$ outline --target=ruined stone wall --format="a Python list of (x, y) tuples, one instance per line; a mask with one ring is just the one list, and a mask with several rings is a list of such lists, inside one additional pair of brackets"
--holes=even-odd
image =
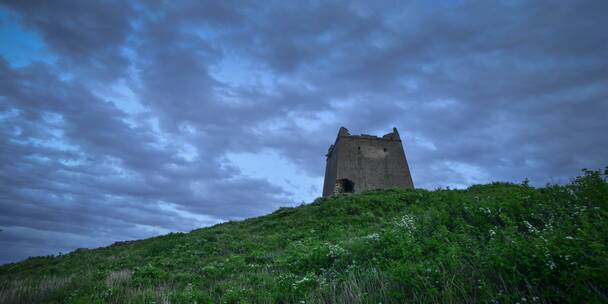
[(396, 187), (413, 188), (413, 184), (400, 137), (396, 130), (382, 137), (366, 135), (351, 136), (346, 129), (342, 128), (335, 143), (328, 154), (323, 196), (328, 196), (334, 193), (336, 185), (336, 180), (347, 179), (354, 183), (354, 192), (358, 192), (375, 189)]
[(323, 197), (332, 196), (330, 195), (334, 194), (335, 182), (337, 178), (337, 169), (338, 159), (333, 155), (338, 155), (338, 150), (335, 145), (331, 145), (329, 149), (326, 160), (326, 167), (324, 184), (323, 191)]

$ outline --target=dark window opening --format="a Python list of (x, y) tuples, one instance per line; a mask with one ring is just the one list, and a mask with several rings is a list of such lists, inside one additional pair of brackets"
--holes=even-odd
[(335, 192), (338, 193), (353, 193), (354, 191), (354, 182), (348, 179), (339, 179), (336, 181), (336, 185)]

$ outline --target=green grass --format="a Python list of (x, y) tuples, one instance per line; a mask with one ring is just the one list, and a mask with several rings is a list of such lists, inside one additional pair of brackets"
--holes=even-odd
[(82, 250), (59, 256), (35, 257), (22, 262), (0, 266), (0, 303), (404, 303), (411, 302), (472, 303), (587, 303), (608, 302), (608, 185), (605, 172), (587, 170), (569, 185), (534, 188), (524, 184), (497, 183), (473, 186), (465, 190), (380, 190), (323, 199), (295, 208), (282, 208), (269, 215), (236, 222), (230, 222), (185, 233), (176, 233), (126, 244), (91, 250)]

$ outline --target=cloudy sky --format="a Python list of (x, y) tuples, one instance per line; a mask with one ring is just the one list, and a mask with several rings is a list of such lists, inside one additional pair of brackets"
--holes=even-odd
[(460, 187), (492, 181), (520, 182), (527, 177), (535, 185), (567, 182), (583, 169), (608, 166), (608, 1), (508, 1), (504, 3), (453, 1), (378, 1), (348, 2), (224, 1), (20, 1), (0, 1), (0, 263), (22, 260), (28, 256), (64, 253), (78, 248), (104, 246), (119, 240), (136, 239), (269, 213), (279, 207), (308, 202), (321, 195), (326, 152), (341, 125), (356, 133), (383, 135), (396, 126), (401, 134), (416, 186), (421, 188)]

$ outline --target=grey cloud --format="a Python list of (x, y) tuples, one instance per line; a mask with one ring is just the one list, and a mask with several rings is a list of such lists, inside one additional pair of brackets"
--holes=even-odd
[[(221, 169), (221, 163), (213, 158), (203, 161), (190, 162), (176, 156), (176, 147), (160, 145), (157, 134), (150, 129), (130, 126), (123, 120), (128, 116), (111, 103), (100, 99), (75, 82), (62, 81), (44, 64), (37, 64), (20, 69), (12, 69), (4, 61), (0, 70), (2, 78), (11, 80), (2, 94), (2, 107), (15, 113), (4, 118), (2, 133), (2, 195), (0, 205), (3, 211), (0, 223), (7, 231), (33, 229), (49, 232), (49, 237), (59, 237), (63, 234), (82, 235), (81, 241), (93, 238), (106, 240), (116, 238), (150, 236), (139, 232), (138, 224), (162, 229), (186, 231), (195, 228), (197, 224), (209, 224), (222, 219), (240, 218), (270, 211), (281, 203), (287, 203), (282, 190), (265, 182), (249, 178), (239, 178), (213, 187), (232, 196), (211, 195), (207, 196), (196, 195), (191, 186), (193, 182), (210, 185), (239, 173), (233, 168)], [(160, 202), (167, 202), (186, 212), (198, 212), (208, 215), (209, 221), (203, 223), (186, 218), (182, 214), (161, 209)], [(10, 260), (24, 256), (10, 251), (1, 260)], [(56, 116), (55, 122), (44, 118), (50, 113)], [(37, 243), (28, 245), (38, 249), (45, 244)], [(81, 246), (92, 246), (91, 241)], [(53, 141), (62, 145), (53, 146)]]
[[(566, 181), (582, 168), (605, 166), (608, 144), (602, 137), (608, 126), (604, 113), (608, 112), (608, 42), (605, 38), (605, 1), (510, 3), (468, 2), (433, 5), (424, 2), (352, 4), (335, 1), (305, 4), (244, 2), (133, 2), (131, 6), (109, 1), (101, 3), (43, 3), (15, 2), (4, 6), (18, 14), (24, 26), (39, 33), (58, 63), (35, 62), (19, 69), (0, 59), (0, 108), (3, 114), (1, 132), (1, 225), (20, 231), (0, 239), (3, 244), (14, 244), (21, 237), (26, 245), (39, 242), (28, 229), (48, 232), (48, 239), (71, 233), (70, 241), (57, 247), (94, 246), (124, 236), (135, 238), (155, 234), (137, 227), (154, 227), (159, 231), (186, 230), (205, 223), (189, 218), (187, 214), (206, 217), (208, 222), (260, 215), (288, 202), (293, 194), (272, 181), (242, 175), (238, 165), (226, 161), (227, 153), (258, 153), (271, 150), (293, 163), (308, 176), (320, 177), (324, 169), (324, 154), (342, 124), (355, 133), (383, 134), (396, 125), (401, 133), (417, 187), (462, 186), (494, 180), (520, 181), (527, 176), (535, 184)], [(120, 79), (143, 108), (134, 114), (121, 107), (124, 100), (98, 93), (113, 86)], [(36, 252), (49, 253), (49, 244), (0, 253), (2, 261), (14, 260)], [(181, 155), (186, 144), (194, 150), (188, 158)]]

